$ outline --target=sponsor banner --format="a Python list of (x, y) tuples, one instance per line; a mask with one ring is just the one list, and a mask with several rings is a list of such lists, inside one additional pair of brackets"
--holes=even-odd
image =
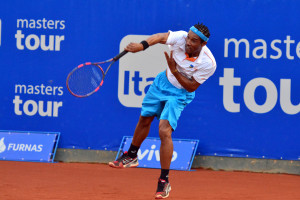
[[(173, 139), (173, 143), (174, 149), (170, 169), (177, 170), (190, 170), (192, 165), (192, 164), (198, 144), (198, 140), (177, 139)], [(139, 167), (146, 168), (161, 168), (160, 163), (160, 148), (161, 142), (159, 138), (150, 138), (145, 139), (140, 148), (138, 152)], [(124, 136), (116, 159), (124, 152), (128, 150), (131, 144), (133, 138), (128, 136)]]
[(57, 145), (59, 138), (60, 133), (55, 133), (47, 132), (49, 133), (39, 132), (29, 132), (7, 131), (0, 131), (0, 160), (28, 161), (49, 162), (53, 162), (55, 156)]

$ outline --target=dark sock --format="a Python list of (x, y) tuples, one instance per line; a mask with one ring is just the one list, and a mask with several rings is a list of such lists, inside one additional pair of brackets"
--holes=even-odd
[(169, 171), (169, 169), (161, 169), (161, 172), (160, 179), (167, 180), (165, 181), (169, 182), (168, 178), (169, 176), (168, 177)]
[(137, 157), (137, 153), (140, 147), (136, 146), (132, 144), (131, 145), (128, 151), (128, 156), (132, 158), (136, 158)]

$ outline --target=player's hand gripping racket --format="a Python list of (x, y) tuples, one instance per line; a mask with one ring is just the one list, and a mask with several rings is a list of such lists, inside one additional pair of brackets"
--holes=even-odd
[[(108, 71), (113, 64), (128, 52), (129, 51), (123, 51), (118, 55), (106, 61), (93, 63), (89, 62), (82, 64), (81, 64), (72, 70), (68, 75), (66, 83), (68, 89), (70, 93), (76, 97), (87, 97), (93, 94), (98, 91), (103, 84), (104, 79)], [(104, 71), (100, 65), (105, 63), (110, 63), (105, 72)]]

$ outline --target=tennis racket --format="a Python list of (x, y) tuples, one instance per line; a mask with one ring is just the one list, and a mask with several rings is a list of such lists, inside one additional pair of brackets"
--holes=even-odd
[[(128, 52), (127, 51), (123, 51), (118, 55), (113, 58), (106, 60), (107, 61), (97, 62), (93, 63), (89, 62), (82, 64), (79, 65), (70, 72), (67, 77), (66, 83), (68, 91), (73, 95), (80, 98), (87, 97), (93, 94), (98, 91), (103, 84), (104, 79), (108, 71), (115, 62), (117, 61)], [(100, 65), (104, 64), (105, 63), (110, 63), (105, 72), (104, 71), (102, 67)]]

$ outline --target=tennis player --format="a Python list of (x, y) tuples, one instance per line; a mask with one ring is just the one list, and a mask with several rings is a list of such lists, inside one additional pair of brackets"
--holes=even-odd
[(143, 100), (141, 114), (134, 133), (133, 140), (128, 152), (124, 152), (122, 156), (115, 161), (109, 162), (109, 166), (117, 168), (121, 168), (138, 167), (137, 153), (142, 143), (149, 133), (151, 123), (156, 116), (159, 120), (159, 134), (161, 141), (160, 153), (161, 173), (158, 182), (157, 190), (155, 196), (156, 199), (168, 198), (171, 188), (168, 177), (173, 151), (172, 132), (176, 130), (178, 120), (183, 110), (195, 97), (195, 90), (209, 78), (216, 71), (216, 62), (214, 57), (206, 45), (210, 35), (208, 28), (204, 25), (198, 23), (190, 28), (189, 32), (182, 31), (153, 34), (147, 40), (140, 43), (131, 43), (124, 49), (133, 53), (145, 50), (149, 47), (159, 43), (169, 45), (170, 55), (165, 52), (165, 56), (168, 64), (167, 70), (158, 74)]

